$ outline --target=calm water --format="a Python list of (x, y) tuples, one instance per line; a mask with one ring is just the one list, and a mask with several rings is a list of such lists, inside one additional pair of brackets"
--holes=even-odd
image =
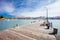
[[(9, 20), (11, 21), (5, 20), (0, 20), (0, 30), (2, 30), (14, 27), (17, 25), (15, 24), (23, 25), (31, 23), (31, 21), (38, 21), (36, 20)], [(52, 21), (53, 27), (58, 28), (58, 34), (60, 37), (60, 20), (49, 20), (51, 23)]]
[(14, 27), (17, 25), (15, 24), (19, 24), (19, 26), (31, 23), (33, 21), (37, 21), (35, 20), (0, 20), (0, 30), (2, 30)]

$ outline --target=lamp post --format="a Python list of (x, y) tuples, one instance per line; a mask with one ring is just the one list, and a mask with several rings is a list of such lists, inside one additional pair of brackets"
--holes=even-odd
[(47, 24), (49, 22), (48, 19), (48, 8), (47, 7), (43, 7), (46, 9), (46, 18)]
[(48, 23), (48, 8), (46, 8), (46, 17)]
[(46, 7), (45, 6), (46, 10), (46, 21), (47, 23), (46, 24), (48, 30), (50, 27), (50, 22), (48, 20), (48, 8)]

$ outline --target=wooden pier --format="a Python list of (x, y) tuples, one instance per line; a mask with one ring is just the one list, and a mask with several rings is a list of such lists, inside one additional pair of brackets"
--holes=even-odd
[(0, 40), (56, 40), (55, 36), (54, 35), (50, 35), (48, 34), (52, 32), (52, 28), (50, 29), (44, 29), (47, 27), (43, 26), (40, 26), (40, 23), (34, 23), (32, 24), (26, 25), (13, 28), (8, 29), (6, 30), (0, 31)]

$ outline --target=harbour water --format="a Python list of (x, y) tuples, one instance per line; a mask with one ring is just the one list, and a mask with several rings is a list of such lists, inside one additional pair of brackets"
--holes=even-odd
[[(19, 26), (28, 24), (34, 21), (39, 21), (37, 20), (0, 20), (0, 30), (3, 30), (14, 27), (17, 25), (15, 24), (19, 24)], [(53, 28), (57, 28), (58, 30), (58, 35), (60, 38), (60, 20), (50, 20), (48, 21), (52, 22), (53, 26), (52, 24)]]
[(28, 24), (34, 21), (37, 21), (35, 20), (0, 20), (0, 30), (3, 30), (14, 27), (16, 26), (17, 23), (19, 26)]

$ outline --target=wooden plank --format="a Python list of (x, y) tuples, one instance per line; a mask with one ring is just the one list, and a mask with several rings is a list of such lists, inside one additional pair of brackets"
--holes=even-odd
[(0, 40), (11, 40), (11, 39), (7, 37), (7, 34), (6, 36), (4, 31), (0, 33)]
[(22, 34), (35, 39), (40, 40), (40, 37), (31, 33), (32, 32), (22, 31), (18, 31), (13, 29), (12, 31), (14, 31), (18, 33)]
[(16, 32), (9, 30), (5, 32), (11, 33), (11, 35), (13, 35), (21, 39), (22, 40), (37, 40), (33, 38), (31, 38), (29, 37), (24, 35), (17, 32)]
[[(48, 40), (51, 39), (49, 40), (53, 39), (53, 36), (48, 34), (44, 34), (39, 31), (40, 32), (32, 31), (33, 30), (22, 28), (24, 29), (20, 28), (19, 29), (21, 30), (11, 29), (9, 30), (15, 31), (28, 36), (39, 40), (43, 39), (43, 38), (47, 40), (48, 38)], [(36, 35), (36, 33), (37, 33), (37, 34)], [(50, 38), (50, 36), (51, 36), (51, 37)], [(54, 38), (54, 40), (55, 40), (55, 39)]]

